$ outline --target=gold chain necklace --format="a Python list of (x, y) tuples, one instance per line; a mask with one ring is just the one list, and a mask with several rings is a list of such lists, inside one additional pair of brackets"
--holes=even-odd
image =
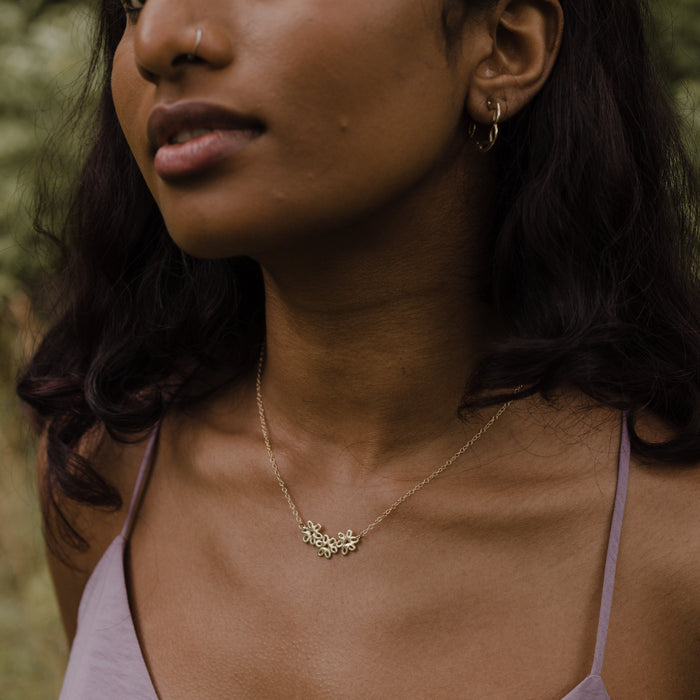
[[(338, 553), (345, 555), (356, 551), (359, 541), (375, 528), (409, 498), (446, 470), (450, 466), (482, 437), (503, 414), (512, 403), (512, 399), (502, 405), (486, 424), (466, 443), (461, 447), (444, 463), (393, 503), (361, 532), (356, 535), (350, 528), (345, 532), (339, 532), (337, 537), (331, 537), (323, 532), (323, 526), (310, 520), (305, 524), (280, 473), (270, 442), (263, 403), (261, 386), (264, 355), (264, 349), (259, 356), (256, 384), (256, 395), (261, 429), (271, 467), (302, 534), (302, 541), (317, 548), (319, 557), (329, 558)], [(523, 387), (518, 387), (514, 393), (518, 393)]]

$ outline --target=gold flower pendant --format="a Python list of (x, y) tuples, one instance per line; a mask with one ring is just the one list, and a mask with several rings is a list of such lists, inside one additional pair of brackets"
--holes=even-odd
[(332, 537), (322, 532), (323, 526), (319, 523), (314, 523), (308, 520), (306, 525), (301, 527), (303, 535), (303, 542), (312, 545), (318, 549), (318, 556), (331, 559), (333, 555), (340, 553), (344, 556), (351, 552), (355, 552), (360, 539), (360, 535), (355, 535), (352, 530), (347, 530), (345, 533), (339, 532), (337, 537)]

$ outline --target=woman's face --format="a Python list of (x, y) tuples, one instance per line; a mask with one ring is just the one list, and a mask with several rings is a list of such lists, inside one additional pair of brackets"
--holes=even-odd
[[(352, 223), (370, 218), (452, 166), (450, 158), (462, 141), (462, 115), (470, 74), (475, 67), (466, 44), (456, 60), (448, 60), (440, 18), (445, 0), (128, 0), (129, 17), (114, 59), (112, 90), (118, 118), (137, 162), (176, 243), (195, 256), (216, 257), (263, 252), (267, 247), (328, 231), (352, 228)], [(189, 57), (198, 42), (196, 59)]]

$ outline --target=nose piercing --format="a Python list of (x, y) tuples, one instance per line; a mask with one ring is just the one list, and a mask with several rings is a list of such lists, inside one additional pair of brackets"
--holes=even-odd
[(197, 57), (197, 53), (201, 43), (203, 34), (203, 30), (199, 27), (196, 31), (196, 39), (194, 47), (191, 53), (187, 54), (187, 58), (190, 62), (194, 61)]

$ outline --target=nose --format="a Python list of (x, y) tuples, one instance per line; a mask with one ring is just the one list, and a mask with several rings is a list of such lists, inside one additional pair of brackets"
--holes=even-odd
[(223, 68), (234, 60), (232, 41), (225, 31), (226, 23), (211, 16), (198, 16), (197, 7), (201, 2), (174, 3), (169, 0), (150, 0), (143, 6), (135, 26), (134, 52), (138, 69), (144, 78), (155, 83), (165, 80), (177, 79), (187, 68), (195, 64), (205, 65), (210, 68)]

